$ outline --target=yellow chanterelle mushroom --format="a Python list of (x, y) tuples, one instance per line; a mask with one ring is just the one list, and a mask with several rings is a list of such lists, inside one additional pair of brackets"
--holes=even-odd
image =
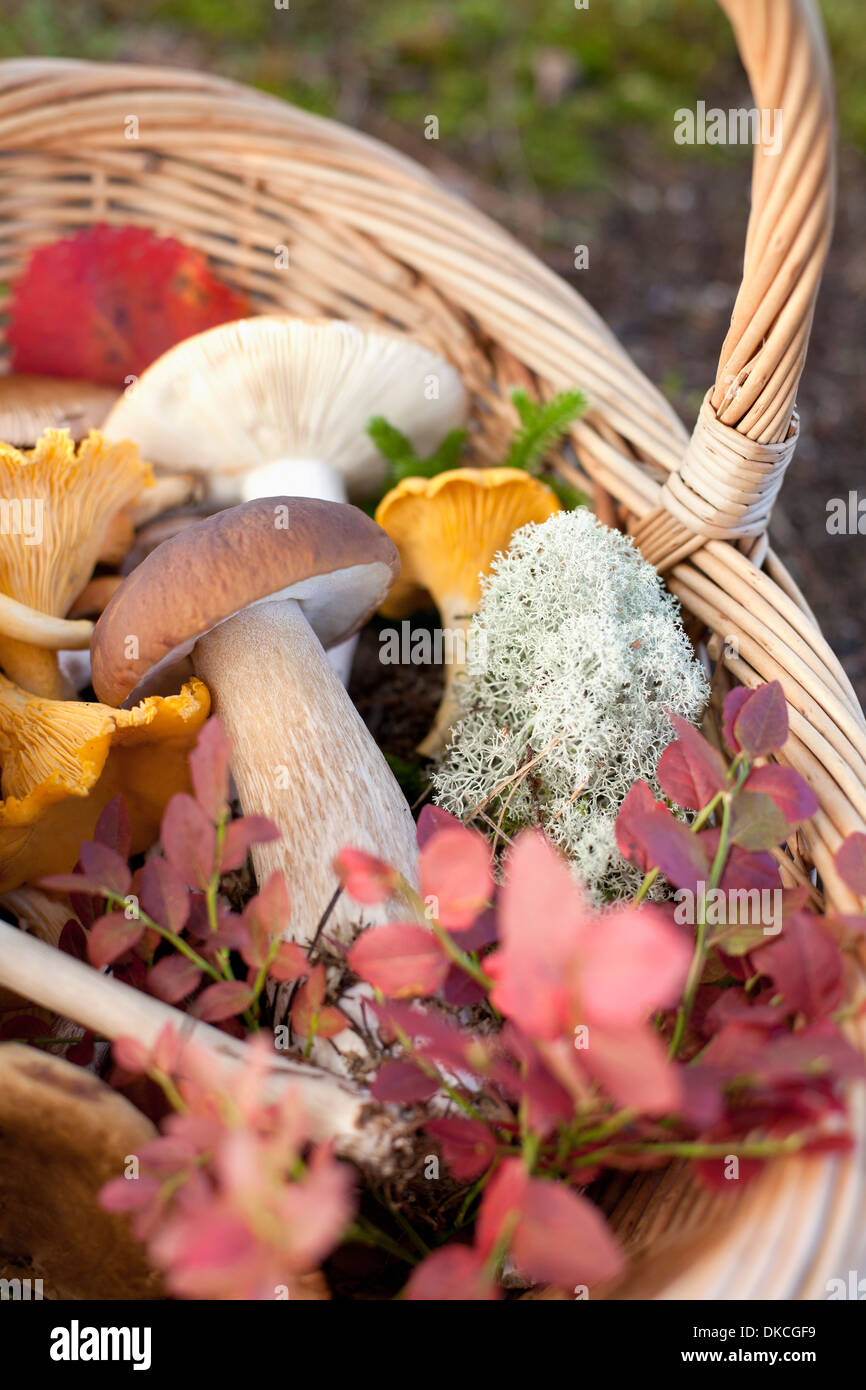
[(400, 618), (425, 604), (428, 594), (439, 610), (444, 628), (450, 635), (443, 698), (432, 728), (418, 748), (423, 755), (434, 756), (442, 750), (457, 713), (456, 685), (466, 661), (460, 659), (460, 643), (464, 644), (481, 597), (480, 577), (487, 574), (496, 554), (507, 549), (513, 533), (524, 524), (542, 522), (562, 508), (554, 492), (545, 483), (519, 469), (502, 467), (486, 469), (463, 468), (444, 472), (430, 479), (413, 477), (404, 480), (384, 497), (376, 511), (376, 520), (394, 541), (400, 554), (401, 574), (380, 611), (387, 617)]
[(157, 839), (164, 806), (175, 792), (189, 790), (188, 757), (211, 706), (208, 690), (199, 680), (191, 680), (178, 695), (147, 698), (130, 710), (120, 710), (96, 703), (48, 700), (32, 695), (0, 675), (0, 894), (55, 873), (72, 871), (82, 842), (91, 838), (101, 810), (117, 795), (123, 795), (129, 811), (133, 854), (145, 850)]

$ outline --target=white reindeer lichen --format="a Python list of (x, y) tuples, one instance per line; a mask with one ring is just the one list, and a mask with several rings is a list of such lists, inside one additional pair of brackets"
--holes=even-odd
[(708, 683), (681, 625), (677, 603), (628, 539), (601, 524), (589, 511), (581, 508), (520, 529), (483, 583), (482, 602), (474, 623), (465, 680), (460, 685), (461, 718), (433, 782), (437, 803), (466, 820), (481, 804), (488, 821), (510, 834), (523, 825), (541, 825), (566, 854), (595, 901), (632, 894), (641, 875), (620, 856), (613, 831), (617, 812), (634, 779), (644, 778), (657, 790), (655, 771), (658, 758), (674, 735), (666, 710), (696, 721), (708, 698)]

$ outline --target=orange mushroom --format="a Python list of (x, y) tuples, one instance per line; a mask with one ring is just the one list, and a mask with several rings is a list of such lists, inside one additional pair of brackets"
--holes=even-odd
[(439, 610), (448, 640), (446, 647), (445, 690), (434, 724), (417, 750), (430, 758), (442, 751), (457, 713), (457, 683), (465, 664), (465, 645), (481, 595), (481, 576), (486, 575), (496, 554), (506, 549), (515, 531), (525, 524), (542, 522), (562, 507), (553, 490), (537, 478), (519, 469), (502, 467), (486, 469), (464, 468), (442, 472), (430, 479), (410, 476), (385, 495), (376, 512), (376, 520), (398, 546), (402, 573), (379, 611), (386, 617), (399, 618), (424, 605), (428, 594)]
[(0, 675), (0, 894), (51, 874), (70, 871), (76, 863), (81, 843), (91, 837), (102, 808), (119, 793), (125, 798), (130, 814), (133, 854), (148, 849), (158, 837), (163, 809), (174, 792), (189, 789), (188, 755), (210, 710), (208, 688), (193, 678), (178, 695), (148, 698), (130, 710), (118, 710), (96, 703), (49, 700), (33, 696)]
[(65, 615), (90, 578), (116, 521), (152, 482), (151, 472), (131, 443), (110, 444), (95, 430), (76, 448), (66, 430), (47, 430), (32, 450), (22, 452), (8, 445), (0, 445), (0, 664), (10, 679), (36, 694), (56, 699), (64, 694), (55, 651), (87, 647), (92, 626), (88, 622), (66, 622)]

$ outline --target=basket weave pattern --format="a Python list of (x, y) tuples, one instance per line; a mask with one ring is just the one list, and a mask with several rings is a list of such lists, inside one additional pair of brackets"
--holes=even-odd
[[(826, 51), (812, 0), (725, 0), (758, 106), (784, 112), (784, 143), (778, 156), (756, 151), (743, 280), (717, 370), (692, 438), (586, 302), (503, 231), (448, 192), (414, 162), (354, 131), (223, 80), (178, 70), (41, 60), (0, 63), (0, 283), (12, 282), (35, 245), (95, 222), (137, 223), (201, 248), (224, 279), (248, 293), (258, 311), (344, 317), (405, 332), (452, 360), (475, 399), (473, 446), (478, 462), (498, 461), (515, 422), (508, 391), (518, 385), (540, 395), (579, 385), (592, 409), (572, 430), (577, 465), (562, 465), (570, 480), (594, 491), (600, 515), (625, 521), (647, 558), (657, 565), (719, 662), (713, 711), (731, 684), (781, 680), (788, 700), (791, 734), (784, 756), (813, 786), (821, 808), (782, 865), (786, 883), (805, 882), (817, 867), (827, 905), (844, 912), (863, 908), (834, 872), (832, 856), (845, 835), (866, 829), (866, 725), (852, 688), (798, 589), (767, 543), (766, 524), (798, 438), (795, 399), (832, 224), (834, 194), (832, 84)], [(739, 1199), (710, 1199), (674, 1168), (611, 1189), (608, 1206), (623, 1237), (641, 1257), (631, 1281), (612, 1296), (821, 1298), (827, 1279), (856, 1266), (866, 1206), (866, 1100), (854, 1096), (855, 1152), (843, 1160), (791, 1160), (775, 1165)], [(288, 248), (288, 270), (277, 265), (280, 247)], [(853, 1037), (866, 1051), (866, 1029)]]

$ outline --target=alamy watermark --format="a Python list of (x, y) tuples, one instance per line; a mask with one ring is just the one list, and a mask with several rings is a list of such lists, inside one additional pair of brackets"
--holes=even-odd
[(695, 108), (678, 108), (674, 114), (674, 141), (681, 145), (733, 145), (760, 144), (765, 153), (775, 156), (781, 152), (783, 115), (782, 109), (733, 108), (726, 111), (719, 108), (707, 108), (706, 102), (699, 100)]
[(382, 664), (421, 665), (464, 665), (471, 661), (476, 669), (486, 663), (488, 633), (484, 631), (460, 628), (413, 628), (409, 620), (404, 620), (400, 626), (382, 629), (379, 635), (380, 644), (379, 659)]
[(25, 545), (38, 545), (42, 543), (43, 533), (44, 500), (40, 498), (0, 498), (0, 536), (22, 536)]
[(674, 895), (674, 921), (680, 925), (694, 925), (701, 920), (709, 926), (746, 925), (761, 926), (765, 935), (771, 936), (778, 935), (782, 928), (783, 910), (783, 895), (781, 889), (733, 889), (707, 888), (705, 881), (698, 881), (696, 893), (690, 889), (678, 889)]

